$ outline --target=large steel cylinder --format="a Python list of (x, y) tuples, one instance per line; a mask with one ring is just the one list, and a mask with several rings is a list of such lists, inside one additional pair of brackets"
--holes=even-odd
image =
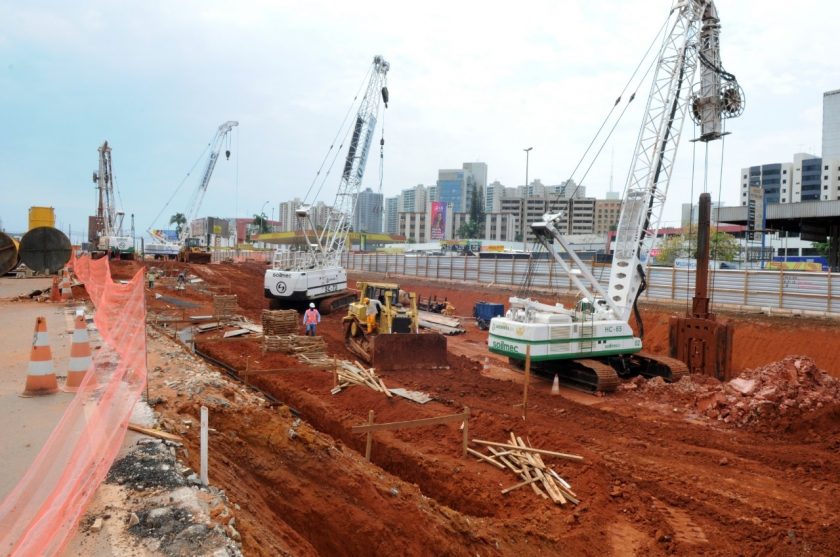
[(18, 265), (19, 261), (17, 244), (14, 239), (4, 233), (0, 233), (0, 276), (3, 275), (12, 270)]
[(20, 244), (20, 258), (30, 269), (48, 274), (57, 272), (69, 261), (72, 251), (70, 240), (64, 233), (57, 229), (49, 227), (39, 227), (31, 230), (24, 235)]

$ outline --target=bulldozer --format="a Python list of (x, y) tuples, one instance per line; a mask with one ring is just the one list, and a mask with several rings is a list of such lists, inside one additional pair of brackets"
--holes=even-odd
[[(343, 319), (346, 348), (365, 362), (382, 370), (434, 369), (447, 368), (446, 337), (436, 333), (419, 333), (417, 299), (416, 293), (401, 292), (398, 283), (357, 282), (358, 299), (350, 304), (347, 315)], [(367, 313), (373, 299), (378, 312), (369, 320)]]

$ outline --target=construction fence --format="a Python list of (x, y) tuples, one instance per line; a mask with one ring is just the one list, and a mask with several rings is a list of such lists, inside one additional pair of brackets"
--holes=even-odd
[[(574, 294), (576, 290), (568, 276), (559, 264), (550, 259), (517, 259), (433, 256), (409, 256), (398, 254), (375, 254), (345, 253), (341, 260), (348, 271), (392, 274), (427, 279), (464, 282), (474, 284), (520, 287), (530, 270), (531, 287), (538, 290)], [(822, 272), (801, 272), (786, 270), (712, 270), (710, 272), (710, 296), (713, 306), (779, 310), (814, 315), (832, 314), (840, 315), (840, 273)], [(647, 279), (648, 286), (641, 300), (682, 303), (690, 300), (694, 294), (695, 270), (664, 267), (651, 267)], [(606, 289), (611, 265), (591, 262), (590, 267), (600, 284)]]
[(74, 534), (87, 505), (110, 468), (123, 441), (132, 410), (146, 383), (144, 272), (141, 268), (129, 283), (115, 283), (111, 278), (108, 257), (93, 261), (87, 256), (76, 258), (74, 253), (71, 263), (78, 278), (83, 282), (95, 308), (94, 323), (102, 340), (102, 344), (75, 395), (33, 463), (14, 489), (0, 504), (0, 556), (60, 555)]
[(274, 252), (273, 250), (267, 251), (255, 251), (231, 249), (219, 249), (211, 251), (211, 263), (218, 263), (228, 262), (235, 263), (251, 262), (264, 263), (271, 262)]

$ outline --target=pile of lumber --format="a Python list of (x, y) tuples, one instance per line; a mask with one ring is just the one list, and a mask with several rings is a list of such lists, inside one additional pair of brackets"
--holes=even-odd
[(461, 325), (460, 319), (426, 311), (418, 311), (418, 325), (422, 328), (430, 329), (445, 335), (451, 335), (460, 334), (465, 332)]
[(366, 368), (357, 362), (351, 362), (339, 359), (336, 363), (336, 371), (338, 383), (330, 392), (334, 395), (338, 393), (345, 388), (354, 385), (361, 385), (366, 386), (378, 392), (383, 392), (390, 398), (393, 396), (382, 380), (376, 374), (374, 368)]
[(213, 295), (214, 318), (219, 319), (227, 319), (232, 317), (237, 313), (238, 300), (236, 295)]
[(326, 354), (326, 343), (322, 337), (314, 336), (302, 336), (293, 334), (291, 335), (264, 335), (264, 352), (282, 352), (288, 354), (304, 354), (313, 356)]
[(487, 454), (468, 448), (467, 452), (483, 462), (493, 465), (502, 470), (509, 470), (518, 476), (522, 481), (516, 484), (501, 490), (501, 494), (506, 494), (519, 488), (530, 485), (534, 493), (557, 504), (564, 505), (567, 501), (577, 505), (580, 501), (567, 482), (543, 462), (542, 456), (551, 456), (581, 462), (584, 457), (534, 448), (524, 442), (522, 438), (510, 433), (510, 442), (502, 443), (473, 439), (472, 442), (483, 446), (488, 452)]
[(299, 320), (300, 316), (296, 310), (291, 309), (289, 310), (263, 310), (261, 318), (264, 335), (286, 335), (298, 332), (301, 327)]

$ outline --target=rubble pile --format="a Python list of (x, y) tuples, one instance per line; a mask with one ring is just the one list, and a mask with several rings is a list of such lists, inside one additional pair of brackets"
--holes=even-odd
[(687, 377), (675, 384), (666, 384), (660, 377), (647, 381), (637, 379), (627, 385), (626, 390), (636, 389), (640, 392), (661, 394), (667, 391), (677, 402), (681, 402), (707, 417), (740, 427), (773, 425), (781, 418), (789, 419), (804, 415), (840, 401), (840, 381), (817, 367), (812, 359), (802, 356), (791, 356), (759, 368), (747, 370), (728, 382), (720, 383), (715, 380), (701, 376)]
[[(235, 526), (234, 510), (239, 508), (229, 501), (224, 491), (211, 486), (202, 486), (197, 474), (176, 460), (176, 452), (183, 449), (179, 443), (144, 438), (126, 455), (115, 463), (108, 475), (107, 483), (121, 486), (126, 495), (120, 509), (116, 511), (118, 520), (122, 518), (128, 532), (143, 540), (146, 547), (168, 556), (201, 554), (235, 556), (241, 555), (241, 537)], [(96, 517), (90, 516), (85, 527), (95, 530)], [(110, 514), (99, 518), (111, 518)]]

